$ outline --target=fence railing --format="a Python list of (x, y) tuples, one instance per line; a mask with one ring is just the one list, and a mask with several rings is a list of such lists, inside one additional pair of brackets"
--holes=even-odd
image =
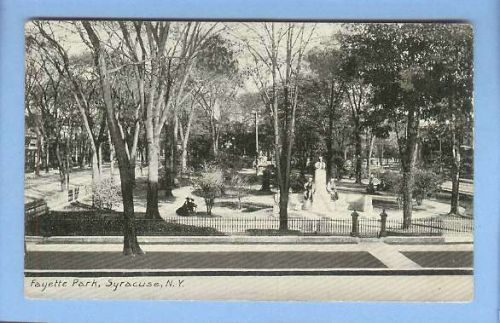
[[(390, 219), (385, 222), (385, 229), (380, 219), (364, 218), (357, 218), (357, 228), (353, 224), (353, 219), (336, 219), (324, 218), (318, 219), (288, 218), (288, 229), (301, 232), (302, 234), (313, 235), (376, 237), (389, 235), (396, 236), (422, 236), (455, 235), (471, 234), (473, 230), (473, 223), (471, 219), (443, 219), (439, 218), (415, 219), (407, 228), (403, 228), (402, 221), (398, 219)], [(185, 217), (171, 217), (163, 221), (159, 220), (136, 219), (136, 227), (139, 235), (182, 235), (191, 231), (195, 235), (213, 234), (245, 234), (252, 230), (257, 231), (261, 230), (264, 235), (266, 230), (279, 230), (279, 218), (217, 218)], [(84, 218), (53, 218), (49, 215), (26, 217), (26, 234), (47, 236), (60, 235), (122, 235), (122, 219), (119, 215), (108, 217)]]
[[(450, 219), (428, 218), (424, 219), (413, 219), (411, 225), (404, 229), (402, 220), (392, 219), (386, 221), (386, 230), (388, 235), (430, 235), (453, 234), (469, 234), (473, 232), (473, 221), (470, 219)], [(176, 217), (164, 219), (168, 222), (194, 226), (213, 228), (224, 233), (244, 233), (248, 230), (252, 229), (257, 230), (277, 230), (279, 227), (279, 219), (275, 218), (250, 218), (246, 219), (238, 218), (190, 218)], [(308, 234), (320, 234), (346, 236), (353, 234), (352, 219), (334, 219), (326, 218), (318, 219), (290, 218), (288, 221), (288, 229), (302, 232)], [(381, 219), (361, 218), (358, 221), (358, 231), (356, 235), (362, 237), (378, 237), (381, 233)]]

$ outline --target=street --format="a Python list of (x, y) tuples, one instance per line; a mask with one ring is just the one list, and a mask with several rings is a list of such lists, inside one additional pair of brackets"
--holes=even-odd
[(147, 254), (133, 257), (121, 255), (122, 244), (27, 244), (25, 279), (25, 292), (28, 297), (59, 299), (131, 299), (184, 300), (224, 300), (351, 301), (471, 301), (473, 296), (472, 244), (391, 245), (379, 242), (362, 242), (357, 244), (143, 244), (142, 248)]
[(142, 247), (146, 254), (133, 257), (126, 257), (121, 254), (121, 244), (28, 244), (26, 256), (26, 273), (33, 272), (67, 270), (77, 271), (100, 270), (136, 270), (174, 270), (178, 269), (211, 270), (239, 269), (243, 270), (306, 269), (352, 269), (359, 270), (366, 269), (413, 270), (430, 269), (472, 269), (472, 244), (412, 245), (391, 245), (380, 242), (363, 242), (358, 244), (310, 245), (306, 244), (288, 245), (270, 245), (248, 244), (243, 245), (205, 244), (200, 245), (192, 244), (167, 245), (163, 244), (146, 244)]

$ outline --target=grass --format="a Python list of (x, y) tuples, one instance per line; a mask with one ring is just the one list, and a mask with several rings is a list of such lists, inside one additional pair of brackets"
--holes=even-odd
[[(265, 209), (271, 209), (272, 207), (273, 206), (267, 204), (261, 203), (245, 202), (241, 202), (241, 212), (253, 212)], [(228, 208), (232, 210), (237, 210), (238, 208), (238, 202), (236, 201), (218, 201), (220, 202), (215, 202), (214, 207), (221, 207)]]

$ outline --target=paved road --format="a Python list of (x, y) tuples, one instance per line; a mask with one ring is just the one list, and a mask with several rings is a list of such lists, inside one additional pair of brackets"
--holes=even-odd
[(445, 268), (449, 269), (460, 268), (472, 269), (472, 251), (470, 245), (458, 246), (394, 246), (382, 244), (368, 244), (364, 246), (351, 246), (343, 245), (316, 247), (297, 247), (293, 250), (291, 245), (281, 249), (256, 246), (238, 249), (234, 248), (222, 248), (217, 251), (217, 246), (203, 247), (199, 250), (195, 246), (190, 249), (188, 245), (180, 248), (162, 245), (152, 246), (150, 250), (145, 246), (146, 254), (134, 257), (127, 257), (122, 255), (118, 244), (113, 247), (104, 246), (100, 249), (98, 245), (81, 247), (67, 246), (59, 248), (52, 248), (48, 245), (30, 246), (26, 254), (26, 270), (139, 270), (192, 269), (341, 269), (417, 269)]
[(121, 253), (115, 252), (28, 252), (26, 259), (26, 269), (54, 269), (58, 270), (75, 269), (200, 269), (274, 269), (295, 268), (299, 269), (350, 268), (386, 268), (384, 264), (368, 252), (299, 252), (287, 251), (285, 252), (211, 252), (207, 253), (201, 252), (154, 252), (135, 257), (124, 257)]

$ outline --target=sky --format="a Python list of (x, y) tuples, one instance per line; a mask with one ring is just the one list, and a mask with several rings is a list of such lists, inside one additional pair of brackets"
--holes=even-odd
[[(242, 41), (243, 40), (256, 44), (260, 42), (256, 36), (255, 31), (262, 35), (266, 35), (262, 22), (217, 22), (217, 29), (221, 35), (234, 43), (239, 49), (236, 55), (240, 69), (251, 68), (255, 66), (252, 57)], [(53, 20), (48, 24), (54, 35), (64, 47), (70, 56), (82, 54), (84, 52), (89, 51), (74, 26), (66, 21), (61, 21)], [(321, 45), (335, 33), (341, 29), (341, 23), (316, 23), (308, 22), (304, 23), (307, 35), (310, 33), (310, 40), (308, 44), (308, 49)], [(237, 93), (254, 92), (258, 91), (253, 79), (247, 79)], [(35, 31), (33, 23), (29, 21), (25, 26), (25, 33), (27, 34)], [(276, 31), (283, 27), (288, 23), (276, 22), (275, 25)], [(100, 34), (103, 38), (107, 37), (111, 37), (116, 40), (116, 36), (106, 34), (102, 28)], [(280, 50), (281, 55), (284, 55), (285, 48), (283, 40)], [(204, 22), (206, 28), (212, 26), (215, 22)], [(179, 22), (176, 24), (183, 24), (187, 22)], [(303, 23), (297, 23), (299, 27)]]

